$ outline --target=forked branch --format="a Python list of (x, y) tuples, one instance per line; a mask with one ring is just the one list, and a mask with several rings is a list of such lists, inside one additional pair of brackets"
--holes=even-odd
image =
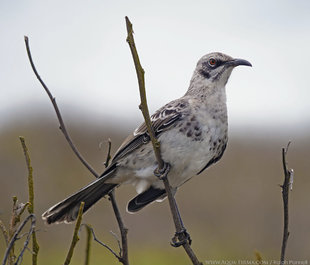
[(35, 227), (36, 219), (34, 214), (30, 214), (20, 225), (10, 240), (10, 241), (6, 250), (2, 263), (2, 265), (5, 265), (7, 261), (9, 254), (11, 250), (14, 246), (15, 242), (19, 239), (18, 235), (19, 235), (24, 227), (28, 222), (30, 219), (31, 221), (31, 223), (30, 228), (27, 234), (26, 239), (24, 243), (24, 245), (19, 255), (16, 260), (15, 264), (20, 264), (21, 261), (24, 253), (27, 248), (30, 241), (31, 236), (34, 231)]

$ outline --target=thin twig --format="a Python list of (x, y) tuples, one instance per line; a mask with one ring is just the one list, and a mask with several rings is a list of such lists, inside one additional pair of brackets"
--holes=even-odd
[(90, 239), (92, 239), (92, 235), (90, 227), (90, 225), (85, 225), (86, 230), (87, 234), (86, 245), (85, 254), (86, 252), (84, 265), (89, 265), (90, 257), (91, 244), (92, 240)]
[[(34, 64), (30, 50), (28, 36), (24, 36), (25, 40), (26, 48), (29, 60), (34, 73), (48, 95), (52, 103), (58, 119), (60, 125), (60, 129), (65, 137), (71, 148), (76, 155), (86, 168), (87, 168), (97, 179), (100, 175), (95, 172), (95, 171), (87, 162), (79, 152), (73, 143), (67, 131), (60, 111), (58, 107), (55, 99), (46, 85), (39, 75)], [(123, 252), (124, 250), (126, 255), (122, 255), (123, 259), (125, 263), (122, 264), (126, 265), (129, 264), (128, 259), (128, 254), (127, 237), (126, 240), (122, 241), (127, 245), (122, 245)], [(111, 140), (109, 139), (108, 155), (105, 163), (106, 167), (107, 167), (111, 158), (110, 151), (111, 153)], [(121, 220), (122, 224), (123, 224), (116, 202), (114, 203), (116, 204), (112, 207), (116, 215), (118, 211), (118, 216), (116, 216), (116, 220)], [(127, 236), (127, 228), (126, 231), (119, 227), (121, 232), (122, 238)], [(117, 212), (115, 212), (115, 209), (117, 209)], [(113, 198), (114, 194), (112, 194)]]
[[(118, 225), (121, 235), (121, 245), (118, 239), (117, 240), (119, 247), (119, 261), (125, 265), (129, 265), (128, 252), (128, 243), (127, 238), (128, 230), (125, 226), (122, 219), (116, 200), (115, 195), (115, 191), (113, 190), (107, 195), (109, 195), (109, 199), (111, 202), (112, 206)], [(109, 138), (108, 143), (108, 149), (107, 156), (105, 164), (105, 167), (108, 167), (111, 157), (111, 141)]]
[(66, 129), (65, 125), (55, 99), (46, 85), (39, 75), (34, 64), (30, 50), (28, 37), (24, 35), (25, 45), (26, 43), (26, 48), (29, 60), (34, 73), (48, 95), (52, 103), (58, 119), (60, 125), (60, 129), (64, 135), (71, 148), (75, 154), (88, 170), (97, 178), (100, 176), (95, 172), (95, 171), (87, 162), (79, 152), (73, 143), (69, 134)]
[(284, 219), (283, 236), (282, 243), (280, 261), (282, 262), (279, 264), (284, 264), (286, 248), (289, 235), (288, 227), (289, 223), (289, 215), (288, 208), (289, 194), (290, 186), (292, 185), (291, 176), (291, 175), (293, 171), (288, 169), (287, 166), (286, 157), (290, 143), (291, 142), (289, 142), (286, 148), (282, 148), (282, 159), (284, 174), (284, 180), (283, 185), (281, 185), (282, 190), (282, 194), (284, 213)]
[(108, 148), (106, 160), (104, 163), (105, 167), (107, 168), (111, 159), (111, 149), (112, 143), (110, 137), (108, 140)]
[[(13, 209), (12, 214), (10, 227), (10, 231), (13, 231), (17, 223), (21, 222), (20, 221), (21, 216), (29, 204), (29, 202), (25, 203), (18, 203), (18, 200), (16, 196), (13, 196)], [(9, 232), (10, 235), (12, 235), (15, 231), (12, 233)]]
[(166, 171), (161, 178), (164, 183), (166, 192), (168, 197), (170, 208), (175, 226), (178, 240), (181, 242), (187, 254), (191, 260), (193, 264), (202, 264), (197, 258), (190, 245), (188, 240), (186, 240), (186, 236), (189, 234), (185, 234), (186, 230), (184, 228), (183, 223), (180, 216), (178, 211), (176, 202), (172, 193), (170, 184), (167, 177), (169, 170), (169, 166), (167, 167), (161, 156), (160, 145), (159, 141), (156, 139), (150, 118), (147, 103), (145, 85), (144, 75), (144, 71), (141, 65), (140, 61), (134, 40), (133, 33), (133, 28), (132, 24), (127, 16), (125, 18), (126, 22), (127, 34), (127, 41), (129, 45), (133, 59), (135, 67), (138, 80), (140, 95), (141, 102), (139, 107), (142, 112), (153, 147), (156, 159), (158, 164), (158, 168), (157, 172), (163, 172), (166, 167)]
[(101, 245), (107, 249), (122, 263), (122, 257), (119, 256), (114, 250), (104, 243), (99, 240), (98, 240), (92, 227), (89, 227), (92, 233), (94, 240)]
[[(26, 145), (24, 137), (19, 136), (19, 138), (21, 142), (25, 157), (28, 170), (28, 187), (29, 201), (28, 210), (29, 214), (33, 214), (34, 212), (34, 190), (33, 173), (33, 169), (31, 165), (31, 162), (27, 146)], [(35, 265), (37, 264), (37, 258), (39, 250), (39, 245), (37, 241), (35, 230), (34, 230), (32, 234), (32, 264)]]
[(35, 231), (35, 226), (36, 220), (34, 214), (30, 214), (26, 219), (28, 218), (28, 217), (32, 219), (31, 226), (29, 231), (27, 235), (26, 241), (24, 242), (24, 246), (14, 265), (17, 265), (21, 263), (22, 261), (23, 256), (26, 249), (28, 249), (28, 245), (30, 241), (30, 237)]
[(145, 72), (141, 65), (140, 61), (134, 40), (133, 35), (133, 29), (132, 24), (127, 16), (125, 18), (126, 22), (127, 34), (127, 41), (129, 45), (134, 62), (135, 67), (138, 80), (140, 95), (141, 102), (139, 107), (142, 112), (147, 128), (148, 133), (150, 137), (153, 147), (159, 170), (163, 169), (165, 164), (161, 157), (160, 148), (160, 142), (156, 139), (155, 135), (150, 118), (149, 111), (147, 106), (147, 102), (145, 86), (144, 74)]
[(123, 255), (122, 254), (122, 248), (121, 243), (119, 239), (118, 235), (111, 230), (110, 232), (112, 235), (116, 240), (118, 244), (119, 250), (119, 256)]
[[(12, 238), (15, 233), (17, 228), (17, 224), (20, 223), (21, 217), (21, 216), (29, 204), (29, 202), (25, 203), (18, 203), (18, 200), (16, 196), (13, 196), (13, 206), (11, 218), (9, 226), (8, 234), (9, 236), (9, 240)], [(10, 255), (9, 260), (9, 264), (13, 264), (15, 261), (16, 257), (14, 251), (15, 253), (15, 249), (14, 244), (13, 242), (9, 255)]]
[(21, 260), (26, 249), (30, 241), (30, 237), (32, 234), (35, 228), (36, 219), (34, 214), (30, 214), (20, 225), (15, 232), (10, 241), (6, 250), (2, 263), (2, 265), (5, 265), (8, 257), (11, 250), (14, 246), (15, 243), (18, 238), (19, 233), (20, 233), (29, 220), (31, 219), (31, 225), (29, 231), (27, 235), (26, 241), (24, 242), (24, 246), (17, 259), (15, 263), (15, 265), (18, 264)]
[(121, 249), (120, 247), (121, 259), (118, 260), (125, 265), (129, 265), (128, 254), (128, 247), (127, 236), (128, 230), (125, 226), (122, 220), (121, 215), (119, 211), (115, 197), (115, 193), (114, 190), (109, 193), (110, 200), (112, 204), (113, 209), (119, 228), (121, 235), (121, 247), (122, 245)]
[(65, 261), (64, 264), (64, 265), (68, 265), (71, 261), (71, 259), (73, 255), (74, 249), (76, 245), (79, 240), (79, 238), (78, 234), (81, 224), (83, 212), (84, 204), (86, 203), (82, 202), (81, 202), (78, 214), (77, 219), (75, 226), (74, 232), (71, 244)]

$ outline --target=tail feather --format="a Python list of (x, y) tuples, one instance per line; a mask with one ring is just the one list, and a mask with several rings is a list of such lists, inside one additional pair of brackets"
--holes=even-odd
[(52, 207), (42, 214), (42, 219), (48, 224), (66, 222), (64, 223), (69, 223), (76, 220), (81, 202), (85, 202), (83, 213), (85, 212), (94, 204), (101, 198), (107, 194), (115, 188), (118, 184), (108, 184), (104, 183), (106, 179), (102, 178), (99, 178), (74, 194), (62, 201)]
[(151, 186), (151, 187), (142, 193), (133, 198), (128, 204), (127, 206), (127, 210), (129, 213), (133, 213), (138, 211), (145, 207), (147, 205), (158, 199), (162, 198), (166, 196), (166, 192), (165, 189), (163, 189), (155, 188)]

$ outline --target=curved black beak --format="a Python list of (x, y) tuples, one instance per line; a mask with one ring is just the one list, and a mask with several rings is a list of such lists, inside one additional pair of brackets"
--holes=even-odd
[(235, 59), (228, 61), (225, 63), (227, 66), (231, 66), (235, 67), (241, 65), (249, 66), (252, 67), (252, 65), (249, 61), (242, 59)]

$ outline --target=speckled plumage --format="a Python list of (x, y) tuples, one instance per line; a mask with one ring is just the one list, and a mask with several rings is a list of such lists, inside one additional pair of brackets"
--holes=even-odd
[[(161, 144), (161, 153), (164, 161), (170, 164), (171, 168), (168, 176), (170, 184), (175, 191), (180, 186), (194, 176), (200, 173), (209, 166), (219, 160), (222, 156), (227, 144), (227, 131), (228, 127), (227, 118), (226, 95), (225, 86), (234, 67), (240, 65), (251, 65), (246, 60), (235, 59), (221, 53), (211, 53), (201, 58), (198, 62), (188, 90), (184, 96), (167, 104), (155, 112), (150, 118), (156, 135)], [(143, 123), (125, 140), (116, 153), (109, 168), (105, 171), (99, 179), (48, 210), (42, 216), (48, 223), (59, 222), (69, 222), (74, 220), (81, 201), (86, 200), (87, 210), (94, 203), (112, 189), (120, 184), (129, 183), (135, 186), (139, 195), (129, 202), (128, 209), (131, 213), (139, 210), (151, 202), (165, 196), (164, 185), (154, 174), (157, 164), (145, 124)]]

